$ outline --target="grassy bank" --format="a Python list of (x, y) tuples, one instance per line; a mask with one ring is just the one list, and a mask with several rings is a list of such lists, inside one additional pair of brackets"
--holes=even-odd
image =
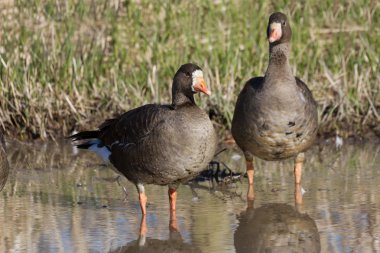
[(202, 66), (207, 76), (206, 80), (213, 93), (210, 99), (198, 98), (199, 105), (209, 110), (215, 121), (229, 128), (237, 95), (247, 79), (252, 76), (264, 74), (268, 59), (268, 48), (265, 36), (268, 17), (274, 10), (281, 10), (290, 16), (293, 33), (291, 61), (295, 73), (308, 84), (318, 102), (321, 126), (320, 134), (332, 133), (361, 135), (370, 130), (378, 131), (380, 106), (379, 76), (380, 56), (380, 5), (378, 1), (352, 0), (339, 4), (334, 1), (222, 1), (215, 0), (193, 1), (152, 1), (61, 0), (18, 1), (2, 0), (0, 6), (0, 124), (9, 134), (24, 138), (46, 138), (67, 135), (71, 130), (98, 126), (103, 117), (109, 117), (144, 103), (170, 101), (171, 79), (180, 64), (187, 62), (195, 62)]

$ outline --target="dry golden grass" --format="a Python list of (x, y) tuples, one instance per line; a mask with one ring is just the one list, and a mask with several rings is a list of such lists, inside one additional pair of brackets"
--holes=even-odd
[(312, 1), (299, 2), (277, 1), (219, 1), (215, 0), (199, 1), (143, 1), (67, 0), (13, 1), (0, 1), (0, 124), (9, 134), (24, 138), (55, 138), (66, 135), (74, 129), (96, 127), (103, 118), (109, 117), (145, 103), (170, 101), (171, 79), (178, 67), (185, 62), (194, 62), (203, 67), (214, 95), (210, 99), (200, 98), (198, 102), (222, 126), (229, 128), (237, 96), (245, 81), (251, 77), (263, 74), (267, 65), (268, 49), (265, 34), (268, 16), (275, 10), (281, 10), (290, 16), (293, 33), (291, 62), (295, 73), (309, 85), (319, 105), (320, 125), (320, 134), (363, 135), (370, 130), (379, 133), (380, 94), (379, 90), (380, 20), (380, 5), (378, 1)]

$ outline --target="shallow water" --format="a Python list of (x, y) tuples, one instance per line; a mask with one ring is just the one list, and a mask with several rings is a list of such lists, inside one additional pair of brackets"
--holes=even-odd
[[(120, 180), (127, 192), (127, 196), (115, 180), (116, 174), (92, 154), (75, 150), (67, 143), (56, 144), (52, 143), (21, 144), (17, 142), (8, 142), (8, 157), (12, 170), (5, 188), (0, 194), (0, 252), (215, 252), (328, 252), (380, 252), (380, 149), (377, 144), (346, 145), (340, 150), (329, 144), (315, 147), (307, 153), (307, 160), (304, 166), (302, 185), (305, 191), (302, 205), (294, 205), (294, 189), (292, 169), (292, 161), (272, 162), (256, 161), (255, 188), (256, 198), (252, 208), (247, 208), (246, 196), (247, 188), (247, 178), (228, 186), (219, 186), (205, 181), (195, 187), (196, 197), (188, 185), (181, 186), (178, 191), (177, 216), (177, 231), (169, 228), (167, 187), (147, 186), (148, 201), (147, 230), (146, 238), (140, 236), (141, 215), (135, 187), (125, 179)], [(234, 171), (244, 170), (244, 160), (238, 150), (230, 149), (217, 157)]]

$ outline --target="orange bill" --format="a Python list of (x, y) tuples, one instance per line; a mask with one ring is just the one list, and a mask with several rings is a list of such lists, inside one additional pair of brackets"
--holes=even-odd
[(279, 23), (272, 23), (270, 26), (270, 32), (269, 37), (268, 39), (270, 43), (272, 43), (279, 40), (280, 39), (282, 35), (281, 24)]
[(193, 87), (196, 92), (200, 92), (204, 93), (208, 95), (211, 95), (211, 91), (207, 88), (206, 84), (203, 78), (199, 77), (198, 76), (196, 84)]

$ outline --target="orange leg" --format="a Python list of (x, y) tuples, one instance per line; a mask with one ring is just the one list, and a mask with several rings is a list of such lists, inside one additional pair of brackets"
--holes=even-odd
[(302, 171), (302, 167), (304, 160), (304, 153), (300, 153), (296, 156), (295, 161), (294, 169), (295, 185), (295, 194), (294, 192), (295, 197), (295, 201), (296, 205), (301, 204), (302, 204), (303, 200), (302, 193), (301, 181)]
[(145, 216), (147, 212), (146, 211), (147, 196), (146, 195), (144, 191), (143, 193), (139, 193), (139, 198), (141, 210), (143, 215)]
[(137, 183), (137, 187), (139, 194), (139, 199), (141, 211), (142, 211), (142, 215), (146, 215), (147, 212), (146, 211), (147, 197), (145, 193), (145, 190), (143, 185), (139, 183), (138, 185)]
[(302, 183), (301, 182), (302, 168), (302, 163), (295, 163), (294, 170), (295, 183), (298, 184)]
[(253, 185), (254, 174), (254, 170), (253, 161), (251, 160), (246, 160), (246, 169), (248, 180), (249, 185)]
[(296, 184), (300, 184), (301, 183), (302, 167), (304, 160), (304, 153), (300, 153), (296, 156), (295, 161), (294, 172), (295, 182)]
[(294, 193), (296, 208), (299, 204), (300, 206), (303, 202), (303, 199), (301, 187), (301, 184), (295, 184), (295, 191)]
[(176, 212), (176, 205), (177, 193), (176, 189), (171, 188), (169, 187), (168, 191), (170, 207), (170, 215), (169, 230), (172, 231), (177, 231), (177, 227)]
[(171, 217), (173, 216), (174, 218), (176, 211), (176, 206), (177, 194), (176, 189), (170, 188), (169, 187), (168, 191), (170, 207), (170, 213)]

